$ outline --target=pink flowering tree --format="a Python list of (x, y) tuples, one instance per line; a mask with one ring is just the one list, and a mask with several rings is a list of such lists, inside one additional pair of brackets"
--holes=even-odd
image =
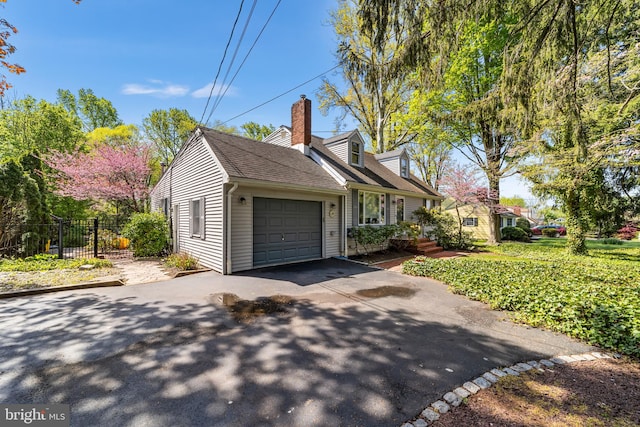
[(444, 194), (452, 199), (456, 211), (458, 222), (458, 230), (459, 236), (462, 236), (463, 219), (460, 212), (459, 208), (466, 205), (479, 206), (479, 205), (486, 206), (489, 210), (490, 215), (489, 222), (490, 231), (489, 235), (494, 237), (494, 239), (490, 239), (489, 243), (495, 243), (499, 242), (499, 230), (495, 230), (496, 224), (494, 217), (500, 213), (503, 209), (498, 203), (497, 196), (484, 185), (477, 170), (468, 166), (455, 164), (447, 169), (440, 181), (439, 190)]
[(151, 170), (149, 165), (150, 155), (148, 147), (114, 147), (103, 144), (90, 153), (78, 153), (70, 154), (54, 151), (46, 160), (47, 165), (53, 169), (57, 179), (57, 193), (64, 196), (69, 196), (77, 200), (101, 200), (122, 205), (134, 212), (143, 212), (149, 195), (149, 178)]

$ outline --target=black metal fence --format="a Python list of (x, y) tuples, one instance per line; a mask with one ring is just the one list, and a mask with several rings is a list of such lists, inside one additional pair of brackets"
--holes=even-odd
[(49, 224), (31, 224), (27, 223), (11, 224), (4, 224), (0, 226), (0, 258), (5, 257), (22, 258), (44, 253), (54, 254), (61, 258), (126, 258), (131, 256), (128, 240), (121, 235), (122, 223), (116, 218), (95, 218), (87, 220), (67, 220), (59, 218), (53, 218)]

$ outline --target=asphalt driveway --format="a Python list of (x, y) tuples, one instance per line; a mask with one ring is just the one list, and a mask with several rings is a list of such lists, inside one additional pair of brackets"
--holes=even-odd
[[(0, 403), (70, 403), (72, 425), (139, 426), (243, 426), (247, 425), (288, 426), (397, 426), (412, 418), (442, 394), (492, 368), (555, 355), (582, 353), (594, 349), (560, 335), (514, 324), (502, 313), (490, 311), (486, 306), (449, 293), (444, 285), (424, 278), (416, 278), (336, 259), (279, 268), (271, 268), (230, 276), (207, 273), (151, 284), (68, 292), (0, 301)], [(224, 292), (248, 300), (279, 294), (294, 298), (286, 313), (259, 317), (248, 323), (238, 323), (222, 304)]]

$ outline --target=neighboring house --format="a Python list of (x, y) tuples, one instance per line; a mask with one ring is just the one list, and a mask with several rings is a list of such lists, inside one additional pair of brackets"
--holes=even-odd
[(292, 127), (281, 127), (261, 142), (201, 127), (197, 128), (182, 148), (151, 193), (152, 208), (163, 211), (171, 220), (174, 250), (187, 252), (198, 258), (201, 264), (224, 274), (265, 266), (315, 259), (349, 255), (353, 250), (347, 236), (350, 228), (360, 225), (392, 224), (411, 218), (411, 212), (421, 206), (435, 207), (443, 199), (440, 195), (410, 173), (409, 158), (403, 149), (377, 156), (364, 152), (364, 143), (357, 130), (324, 140), (311, 135), (311, 102), (303, 97), (292, 108)]
[[(477, 239), (484, 240), (489, 238), (489, 230), (490, 212), (488, 207), (484, 205), (467, 205), (459, 206), (457, 212), (454, 205), (447, 203), (444, 210), (457, 218), (458, 211), (462, 220), (463, 231), (467, 231), (472, 233), (473, 238)], [(505, 209), (500, 215), (500, 229), (508, 226), (515, 227), (517, 219), (521, 216)]]
[(534, 226), (542, 223), (543, 221), (542, 219), (537, 217), (536, 214), (537, 212), (533, 209), (528, 208), (524, 208), (517, 206), (507, 206), (506, 209), (511, 212), (518, 216), (526, 219), (530, 224), (530, 226)]

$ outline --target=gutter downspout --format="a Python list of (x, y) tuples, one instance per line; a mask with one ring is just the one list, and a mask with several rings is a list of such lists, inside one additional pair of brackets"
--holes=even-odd
[(342, 213), (343, 221), (341, 235), (342, 233), (343, 247), (342, 252), (343, 252), (342, 256), (346, 257), (348, 256), (348, 252), (347, 221), (347, 214), (346, 205), (347, 195), (341, 196), (342, 208)]
[(231, 229), (232, 195), (238, 187), (238, 183), (236, 181), (231, 189), (230, 188), (227, 194), (227, 215), (225, 239), (226, 247), (226, 263), (225, 270), (224, 274), (231, 274), (232, 270), (231, 241)]

